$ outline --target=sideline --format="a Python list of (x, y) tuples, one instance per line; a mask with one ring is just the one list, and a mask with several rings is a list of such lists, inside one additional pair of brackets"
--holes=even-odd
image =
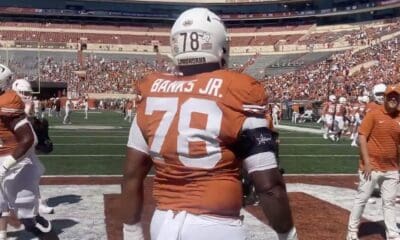
[(283, 125), (277, 125), (279, 126), (275, 126), (275, 128), (285, 130), (299, 132), (311, 133), (316, 134), (323, 134), (323, 131), (320, 129), (316, 129), (300, 127), (291, 126)]

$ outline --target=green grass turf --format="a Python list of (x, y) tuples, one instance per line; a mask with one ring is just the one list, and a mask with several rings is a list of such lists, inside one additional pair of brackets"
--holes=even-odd
[[(72, 115), (72, 122), (73, 126), (95, 125), (100, 126), (113, 126), (117, 129), (96, 130), (80, 129), (58, 129), (53, 127), (62, 126), (62, 119), (53, 118), (49, 118), (50, 126), (50, 135), (54, 144), (54, 150), (51, 154), (45, 155), (39, 155), (46, 167), (46, 175), (72, 175), (79, 174), (98, 175), (121, 174), (129, 131), (130, 123), (123, 120), (121, 114), (113, 112), (90, 113), (88, 121), (83, 119), (84, 116), (82, 112), (74, 112)], [(280, 160), (287, 173), (356, 173), (358, 158), (358, 149), (350, 147), (350, 140), (344, 139), (334, 144), (328, 140), (323, 140), (321, 134), (302, 133), (291, 131), (280, 131), (281, 146), (280, 147)]]
[(289, 120), (281, 120), (280, 123), (282, 125), (294, 126), (301, 127), (312, 128), (316, 129), (320, 129), (322, 125), (321, 123), (311, 122), (297, 123), (295, 124), (293, 123)]

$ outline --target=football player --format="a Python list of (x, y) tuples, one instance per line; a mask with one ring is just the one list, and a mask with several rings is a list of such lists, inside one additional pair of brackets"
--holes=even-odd
[(338, 102), (335, 106), (334, 115), (334, 120), (332, 124), (337, 124), (337, 126), (333, 126), (329, 134), (329, 138), (333, 141), (339, 141), (341, 137), (344, 127), (344, 118), (346, 115), (346, 107), (347, 99), (344, 97), (340, 97)]
[(322, 110), (322, 115), (324, 119), (324, 131), (323, 137), (324, 139), (328, 139), (329, 131), (331, 130), (334, 119), (334, 117), (336, 109), (336, 96), (334, 95), (330, 95), (328, 98), (328, 102), (325, 103)]
[(71, 97), (68, 97), (66, 102), (65, 105), (65, 114), (63, 122), (63, 124), (72, 124), (71, 121), (71, 117), (73, 105), (71, 99)]
[(85, 97), (83, 101), (85, 102), (83, 102), (84, 108), (84, 115), (85, 115), (84, 119), (87, 120), (88, 118), (88, 112), (89, 106), (87, 97)]
[(124, 239), (144, 239), (142, 226), (140, 221), (143, 204), (143, 182), (150, 169), (154, 166), (155, 172), (153, 191), (156, 207), (151, 223), (150, 230), (151, 239), (212, 240), (220, 239), (241, 240), (247, 239), (240, 215), (242, 203), (242, 193), (240, 177), (241, 166), (245, 168), (253, 182), (263, 210), (271, 226), (277, 233), (279, 239), (297, 239), (297, 234), (293, 222), (284, 180), (278, 168), (272, 138), (272, 132), (268, 128), (264, 113), (267, 99), (262, 85), (250, 76), (240, 73), (223, 69), (227, 65), (229, 49), (227, 32), (223, 23), (217, 15), (205, 8), (192, 8), (181, 14), (173, 25), (170, 36), (173, 61), (179, 69), (180, 74), (154, 73), (143, 79), (139, 87), (142, 97), (130, 130), (125, 164), (124, 168), (120, 209), (124, 219), (123, 232)]
[[(0, 138), (2, 142), (0, 149), (0, 213), (7, 212), (10, 208), (25, 227), (25, 229), (33, 234), (40, 239), (58, 239), (53, 230), (50, 222), (38, 214), (39, 194), (39, 182), (42, 171), (39, 161), (34, 153), (35, 144), (37, 141), (33, 129), (24, 112), (25, 104), (15, 91), (7, 90), (11, 85), (11, 71), (5, 66), (0, 64)], [(1, 235), (5, 240), (6, 234), (4, 230)]]
[[(18, 79), (13, 82), (12, 86), (12, 90), (16, 92), (21, 98), (23, 101), (25, 105), (25, 112), (32, 125), (34, 130), (39, 128), (35, 127), (36, 125), (31, 123), (33, 122), (34, 123), (43, 124), (43, 122), (47, 122), (47, 120), (33, 119), (34, 118), (32, 108), (33, 104), (32, 99), (32, 88), (30, 82), (25, 79)], [(54, 208), (50, 207), (47, 205), (45, 200), (41, 198), (39, 200), (39, 212), (43, 214), (53, 214), (54, 212)], [(38, 142), (42, 142), (40, 140), (43, 136), (39, 133), (35, 131), (36, 136), (38, 140)], [(44, 167), (40, 161), (38, 161), (39, 167), (43, 168), (42, 172), (44, 172)], [(43, 133), (48, 135), (47, 131), (46, 133)], [(38, 147), (38, 145), (35, 146)], [(36, 153), (31, 153), (34, 154)]]
[(12, 90), (16, 92), (21, 98), (25, 105), (25, 112), (27, 116), (33, 116), (33, 109), (32, 88), (30, 83), (25, 79), (16, 79), (12, 84)]
[(358, 128), (361, 124), (362, 120), (364, 117), (367, 111), (367, 106), (369, 102), (369, 97), (367, 96), (359, 96), (358, 99), (359, 103), (357, 112), (355, 114), (355, 122), (353, 130), (353, 136), (351, 146), (356, 147), (358, 147)]

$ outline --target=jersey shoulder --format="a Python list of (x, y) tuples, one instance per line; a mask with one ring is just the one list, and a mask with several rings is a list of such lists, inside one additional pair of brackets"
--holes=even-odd
[(141, 96), (144, 97), (148, 95), (154, 82), (159, 79), (172, 79), (177, 78), (175, 75), (167, 73), (161, 72), (152, 72), (147, 75), (143, 77), (138, 86), (138, 89)]
[(237, 100), (244, 104), (253, 105), (260, 105), (265, 106), (267, 102), (267, 96), (263, 84), (258, 81), (252, 77), (246, 74), (234, 71), (228, 70), (220, 70), (216, 72), (216, 77), (221, 76), (222, 79), (230, 81), (229, 82), (228, 92)]
[(18, 116), (24, 114), (25, 105), (21, 98), (20, 98), (16, 92), (10, 90), (5, 92), (1, 95), (0, 96), (0, 116)]

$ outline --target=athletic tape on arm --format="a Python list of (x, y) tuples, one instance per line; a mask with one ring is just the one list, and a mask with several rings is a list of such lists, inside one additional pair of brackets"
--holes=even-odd
[(277, 163), (275, 155), (276, 143), (271, 130), (267, 128), (267, 122), (265, 118), (257, 117), (250, 117), (245, 120), (243, 125), (241, 134), (238, 143), (240, 151), (239, 155), (244, 159), (244, 166), (248, 173), (275, 168), (277, 167)]

